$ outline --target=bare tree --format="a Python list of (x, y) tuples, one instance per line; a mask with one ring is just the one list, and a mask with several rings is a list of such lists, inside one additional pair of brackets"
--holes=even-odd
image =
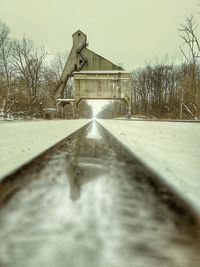
[[(196, 30), (198, 26), (193, 16), (189, 16), (191, 17), (187, 17), (186, 20), (185, 24), (180, 24), (180, 28), (178, 29), (181, 37), (184, 42), (183, 41), (183, 45), (180, 46), (180, 49), (183, 55), (189, 64), (190, 62), (191, 64), (191, 60), (194, 65), (195, 65), (200, 56), (200, 46), (199, 41), (196, 35)], [(185, 52), (185, 48), (186, 46), (186, 50)]]
[(16, 75), (22, 78), (23, 82), (23, 87), (26, 93), (29, 107), (28, 109), (28, 113), (31, 117), (33, 114), (33, 108), (36, 103), (38, 99), (42, 93), (41, 91), (43, 80), (43, 68), (44, 60), (47, 54), (44, 48), (45, 47), (35, 48), (32, 41), (25, 37), (24, 36), (21, 42), (15, 41), (13, 49), (13, 65), (16, 71)]
[(200, 44), (197, 35), (196, 31), (198, 26), (193, 16), (189, 16), (191, 17), (187, 17), (185, 23), (180, 25), (179, 32), (182, 39), (184, 43), (179, 47), (186, 61), (187, 65), (187, 75), (183, 76), (183, 81), (181, 89), (180, 106), (180, 118), (182, 118), (183, 108), (189, 113), (191, 117), (200, 117), (200, 108), (199, 103), (200, 99), (199, 76), (199, 70), (198, 61), (200, 57)]
[[(56, 79), (57, 83), (55, 87), (55, 93), (54, 97), (60, 97), (60, 94), (59, 89), (58, 91), (61, 81), (60, 79), (68, 57), (68, 53), (57, 53), (54, 58), (51, 64), (51, 70), (55, 73), (56, 77)], [(62, 97), (69, 98), (73, 98), (73, 82), (71, 78), (71, 76), (68, 80), (66, 86), (65, 84), (65, 89), (63, 92), (63, 93)]]
[(175, 72), (173, 64), (169, 64), (165, 61), (161, 61), (160, 63), (157, 62), (152, 65), (148, 65), (143, 68), (136, 70), (132, 72), (133, 80), (133, 99), (135, 106), (134, 110), (136, 114), (143, 114), (150, 117), (153, 116), (160, 118), (160, 117), (167, 116), (169, 117), (172, 112), (173, 106), (173, 94), (175, 87)]
[(2, 106), (3, 112), (5, 116), (12, 106), (15, 100), (14, 99), (14, 94), (12, 78), (13, 72), (12, 63), (11, 65), (12, 59), (12, 55), (13, 43), (9, 36), (10, 31), (9, 30), (5, 23), (0, 22), (0, 81), (1, 79), (0, 88), (0, 94), (3, 101)]
[(124, 116), (126, 115), (126, 111), (127, 107), (125, 102), (122, 100), (109, 100), (107, 104), (105, 104), (101, 111), (97, 114), (98, 119), (99, 118), (103, 118), (110, 119), (119, 117)]
[(57, 82), (59, 81), (65, 65), (66, 63), (66, 62), (68, 55), (67, 53), (57, 53), (54, 57), (51, 63), (51, 66), (50, 67), (55, 74), (56, 76)]

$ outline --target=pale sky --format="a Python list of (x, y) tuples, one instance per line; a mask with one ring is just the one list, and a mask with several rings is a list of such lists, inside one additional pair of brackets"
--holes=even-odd
[(107, 103), (108, 105), (109, 100), (87, 100), (87, 103), (92, 107), (93, 113), (94, 118), (102, 109)]
[(79, 29), (83, 31), (87, 34), (89, 42), (89, 48), (117, 64), (122, 62), (125, 69), (132, 70), (143, 65), (154, 58), (162, 58), (167, 54), (173, 58), (175, 57), (179, 59), (179, 46), (181, 42), (177, 29), (180, 23), (184, 22), (186, 16), (193, 14), (199, 19), (200, 6), (198, 6), (199, 0), (70, 0), (0, 0), (0, 20), (6, 23), (9, 27), (13, 37), (20, 38), (25, 34), (37, 44), (44, 44), (50, 54), (61, 52), (70, 51), (72, 44), (72, 34)]

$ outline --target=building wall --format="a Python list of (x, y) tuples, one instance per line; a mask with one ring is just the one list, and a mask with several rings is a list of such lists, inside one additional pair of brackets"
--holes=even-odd
[(73, 34), (73, 46), (67, 60), (62, 74), (60, 80), (63, 81), (68, 78), (68, 75), (73, 75), (71, 74), (75, 71), (86, 70), (122, 70), (122, 68), (121, 67), (116, 65), (110, 61), (92, 51), (87, 48), (87, 37), (83, 32), (79, 31), (77, 31), (77, 32)]
[(128, 73), (102, 73), (104, 74), (96, 73), (80, 73), (82, 72), (74, 74), (75, 88), (75, 95), (76, 101), (78, 101), (83, 98), (90, 99), (113, 99), (117, 98), (126, 100), (128, 103), (131, 99), (131, 85), (130, 74)]
[(110, 61), (95, 53), (87, 48), (86, 48), (82, 51), (83, 57), (87, 59), (87, 63), (83, 66), (82, 70), (122, 70), (122, 68), (116, 65)]

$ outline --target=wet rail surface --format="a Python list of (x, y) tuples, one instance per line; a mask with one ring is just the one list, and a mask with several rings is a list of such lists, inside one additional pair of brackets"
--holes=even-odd
[(181, 202), (161, 184), (157, 185), (157, 179), (146, 169), (119, 143), (114, 139), (99, 125), (94, 122), (74, 134), (32, 162), (13, 176), (8, 177), (0, 185), (0, 267), (138, 267), (193, 267), (200, 266), (200, 252), (199, 231), (196, 221)]

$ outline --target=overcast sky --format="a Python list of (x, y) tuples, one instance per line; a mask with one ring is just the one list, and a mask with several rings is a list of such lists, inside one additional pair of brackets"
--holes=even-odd
[(67, 51), (71, 50), (72, 42), (72, 35), (76, 30), (80, 29), (87, 34), (89, 42), (89, 48), (116, 63), (123, 63), (126, 70), (131, 70), (143, 65), (155, 57), (162, 58), (167, 54), (171, 57), (177, 57), (179, 50), (180, 39), (177, 30), (179, 24), (184, 22), (186, 15), (195, 14), (198, 21), (200, 8), (198, 5), (199, 0), (70, 0), (0, 0), (0, 20), (6, 23), (9, 27), (13, 37), (20, 38), (25, 34), (37, 44), (43, 43), (50, 54)]

